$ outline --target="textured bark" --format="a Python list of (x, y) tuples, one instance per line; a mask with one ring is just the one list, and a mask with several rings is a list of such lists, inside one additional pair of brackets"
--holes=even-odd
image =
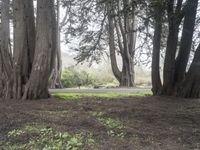
[(168, 3), (168, 16), (169, 28), (169, 32), (167, 42), (166, 54), (164, 63), (163, 82), (162, 94), (167, 95), (172, 95), (174, 90), (174, 83), (175, 65), (175, 58), (177, 50), (178, 39), (179, 27), (181, 21), (180, 20), (177, 16), (179, 12), (178, 13), (178, 9), (176, 13), (174, 13), (174, 0), (170, 0)]
[(155, 24), (154, 31), (153, 46), (152, 63), (152, 76), (151, 74), (152, 80), (152, 89), (153, 95), (159, 95), (161, 90), (162, 86), (160, 75), (160, 51), (161, 43), (162, 25), (162, 16), (163, 12), (161, 5), (156, 4), (155, 8), (154, 16)]
[(23, 99), (38, 99), (47, 98), (49, 97), (48, 86), (49, 77), (53, 67), (54, 61), (54, 57), (56, 49), (56, 19), (54, 5), (54, 1), (52, 0), (39, 0), (37, 3), (37, 23), (36, 30), (37, 28), (36, 39), (35, 53), (34, 60), (32, 70), (29, 81), (26, 85), (25, 92), (23, 96)]
[(62, 82), (61, 82), (62, 66), (61, 54), (60, 35), (61, 30), (60, 21), (60, 0), (57, 0), (57, 21), (56, 19), (57, 23), (56, 25), (57, 35), (57, 46), (56, 50), (55, 61), (53, 69), (49, 80), (49, 88), (55, 89), (58, 88), (63, 88)]
[[(125, 9), (124, 16), (124, 26), (125, 28), (123, 32), (122, 31), (124, 50), (123, 57), (122, 55), (123, 61), (122, 78), (121, 83), (128, 87), (132, 87), (135, 86), (134, 79), (134, 58), (135, 54), (136, 36), (137, 32), (136, 31), (136, 24), (135, 11), (135, 7), (133, 3), (129, 0), (123, 0), (124, 6), (124, 11)], [(126, 10), (130, 5), (131, 7), (131, 12), (129, 12)], [(126, 75), (126, 78), (124, 78), (124, 75)]]
[[(134, 59), (135, 53), (136, 35), (136, 24), (135, 13), (135, 9), (130, 0), (124, 0), (124, 9), (127, 9), (127, 5), (131, 5), (131, 14), (126, 11), (124, 12), (124, 16), (119, 15), (116, 17), (113, 15), (114, 11), (111, 4), (108, 3), (108, 12), (109, 32), (109, 41), (110, 53), (112, 69), (115, 76), (119, 82), (121, 87), (131, 87), (135, 86), (134, 81)], [(117, 65), (116, 55), (115, 34), (115, 30), (116, 32), (118, 43), (118, 45), (122, 59), (122, 71), (120, 71)]]
[(14, 54), (14, 98), (19, 99), (21, 99), (22, 96), (24, 91), (24, 87), (28, 80), (30, 75), (34, 56), (35, 44), (35, 27), (34, 18), (33, 1), (31, 0), (15, 0), (14, 3)]
[(110, 51), (111, 65), (113, 73), (116, 79), (120, 82), (121, 82), (121, 73), (117, 65), (116, 54), (115, 45), (115, 43), (114, 39), (115, 41), (114, 29), (115, 27), (114, 22), (114, 18), (112, 16), (112, 10), (111, 5), (110, 7), (108, 3), (108, 16), (109, 32), (109, 47)]
[(186, 69), (188, 62), (189, 57), (191, 48), (193, 35), (194, 31), (195, 22), (197, 10), (198, 0), (191, 0), (189, 1), (188, 2), (188, 6), (186, 12), (185, 10), (185, 15), (183, 27), (181, 42), (178, 56), (176, 60), (175, 77), (174, 81), (177, 86), (181, 83), (184, 78), (186, 73)]
[(0, 35), (1, 39), (0, 58), (0, 79), (0, 96), (5, 98), (8, 99), (12, 98), (12, 91), (13, 76), (12, 68), (13, 70), (11, 51), (9, 46), (10, 34), (9, 22), (10, 16), (9, 11), (10, 1), (8, 0), (2, 0), (1, 5), (1, 26)]
[(184, 81), (178, 89), (177, 96), (178, 96), (186, 98), (200, 98), (200, 43), (196, 51), (193, 61), (189, 70)]

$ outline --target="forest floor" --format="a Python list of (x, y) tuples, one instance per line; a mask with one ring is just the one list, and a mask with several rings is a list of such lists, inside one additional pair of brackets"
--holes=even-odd
[(3, 150), (59, 150), (83, 149), (88, 150), (169, 150), (200, 150), (200, 100), (190, 100), (167, 97), (137, 96), (132, 96), (130, 95), (125, 97), (100, 97), (90, 96), (65, 98), (65, 99), (52, 98), (47, 100), (31, 101), (17, 101), (11, 100), (7, 101), (3, 100), (0, 101), (0, 149)]

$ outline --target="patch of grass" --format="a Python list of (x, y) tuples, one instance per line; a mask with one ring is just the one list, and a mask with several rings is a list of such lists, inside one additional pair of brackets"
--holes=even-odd
[(56, 93), (52, 94), (52, 96), (63, 99), (68, 100), (79, 100), (79, 99), (88, 97), (91, 98), (93, 97), (96, 98), (113, 99), (119, 98), (130, 97), (139, 97), (152, 96), (152, 93), (150, 92), (140, 92), (136, 93), (79, 93), (81, 94), (77, 93)]
[(88, 113), (92, 116), (97, 117), (102, 117), (105, 113), (106, 112), (101, 112), (91, 111)]
[(124, 127), (122, 122), (116, 119), (108, 118), (98, 118), (98, 121), (110, 129), (123, 129)]
[[(61, 132), (54, 130), (55, 129), (39, 126), (26, 126), (20, 129), (15, 129), (9, 132), (8, 132), (7, 136), (9, 140), (2, 149), (11, 150), (27, 149), (36, 150), (76, 150), (80, 149), (85, 145), (91, 147), (94, 145), (95, 141), (92, 137), (93, 137), (92, 134), (86, 135), (85, 135), (81, 133), (73, 135), (71, 135), (67, 132)], [(21, 142), (18, 140), (22, 138)]]

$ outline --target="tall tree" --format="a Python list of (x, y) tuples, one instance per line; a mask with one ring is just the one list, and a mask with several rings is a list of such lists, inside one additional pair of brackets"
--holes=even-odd
[[(107, 6), (108, 6), (112, 9), (108, 10), (108, 14), (109, 34), (108, 32), (110, 46), (110, 50), (111, 64), (113, 72), (115, 76), (118, 80), (120, 84), (120, 86), (128, 87), (132, 87), (135, 85), (134, 80), (134, 58), (135, 54), (136, 36), (136, 30), (137, 24), (136, 26), (135, 7), (136, 7), (134, 3), (128, 0), (123, 0), (123, 2), (119, 1), (117, 1), (116, 6), (110, 0)], [(116, 54), (116, 49), (115, 40), (117, 37), (118, 47), (119, 51), (122, 58), (122, 69), (121, 72), (117, 65)], [(121, 8), (120, 4), (124, 4), (123, 5), (123, 8)], [(123, 11), (123, 16), (119, 13)], [(112, 42), (112, 47), (111, 45)]]
[(34, 55), (35, 47), (35, 30), (34, 15), (33, 0), (15, 0), (14, 2), (13, 0), (14, 10), (13, 8), (14, 14), (14, 91), (14, 98), (21, 99), (22, 96), (24, 91), (24, 87), (28, 80), (31, 72)]
[(182, 35), (180, 43), (180, 46), (177, 59), (176, 58), (175, 71), (175, 76), (174, 81), (176, 85), (182, 82), (182, 81), (185, 77), (188, 61), (190, 54), (192, 43), (194, 30), (195, 24), (196, 15), (197, 11), (198, 0), (190, 0), (192, 1), (188, 1), (188, 5), (187, 8), (184, 13), (185, 15), (183, 25)]
[[(134, 61), (137, 30), (136, 13), (135, 13), (137, 5), (136, 5), (135, 1), (127, 0), (108, 0), (98, 1), (100, 0), (90, 1), (85, 0), (83, 1), (75, 1), (67, 1), (66, 5), (69, 9), (69, 14), (71, 14), (69, 18), (69, 27), (67, 28), (72, 37), (82, 37), (79, 47), (75, 49), (78, 53), (77, 57), (74, 58), (79, 62), (88, 61), (90, 62), (95, 61), (98, 63), (101, 59), (102, 55), (107, 54), (107, 45), (109, 45), (109, 55), (111, 62), (111, 67), (114, 75), (119, 82), (120, 86), (129, 87), (134, 86)], [(117, 53), (122, 59), (122, 68), (119, 68), (118, 66)], [(99, 29), (91, 27), (91, 23), (97, 25)], [(77, 11), (81, 15), (76, 15), (75, 11)]]
[(31, 99), (48, 98), (49, 96), (48, 87), (48, 83), (51, 71), (52, 71), (54, 62), (54, 57), (56, 50), (56, 42), (57, 38), (56, 29), (56, 19), (54, 5), (54, 1), (52, 0), (39, 0), (37, 3), (37, 20), (36, 31), (37, 29), (36, 38), (35, 53), (32, 70), (31, 73), (28, 83), (26, 84), (25, 91), (23, 97), (23, 99)]
[(10, 20), (10, 16), (9, 12), (10, 8), (10, 1), (8, 0), (2, 0), (1, 3), (1, 20), (0, 37), (1, 41), (0, 54), (0, 92), (0, 97), (8, 98), (12, 98), (12, 93), (13, 75), (12, 77), (13, 72), (12, 71), (13, 67), (12, 56), (10, 46), (10, 29), (9, 24)]
[(175, 72), (175, 60), (177, 49), (179, 29), (180, 23), (181, 25), (182, 18), (183, 17), (178, 14), (181, 14), (182, 2), (182, 0), (178, 0), (175, 9), (174, 6), (175, 0), (168, 0), (167, 3), (167, 10), (168, 20), (169, 32), (167, 42), (166, 53), (164, 65), (164, 69), (163, 84), (162, 93), (165, 94), (169, 95), (173, 93), (174, 76)]
[[(185, 97), (196, 97), (200, 96), (198, 91), (199, 89), (197, 79), (199, 76), (197, 69), (198, 69), (197, 65), (199, 57), (199, 47), (197, 48), (193, 62), (190, 67), (188, 73), (187, 70), (188, 62), (191, 50), (196, 17), (197, 13), (198, 0), (188, 0), (184, 4), (182, 0), (177, 0), (175, 5), (175, 0), (168, 0), (166, 4), (167, 5), (168, 25), (168, 35), (166, 52), (165, 56), (164, 69), (163, 76), (164, 74), (164, 79), (162, 87), (162, 94), (167, 95), (175, 95)], [(153, 79), (160, 84), (159, 78), (157, 79), (159, 71), (156, 74), (156, 68), (154, 63), (156, 62), (158, 69), (158, 56), (154, 57), (153, 55), (153, 61), (152, 68), (154, 68), (152, 75)], [(159, 47), (157, 42), (154, 42), (154, 56), (155, 54), (155, 48)], [(182, 35), (179, 41), (179, 37), (180, 29), (182, 29)], [(160, 36), (156, 31), (153, 37)], [(156, 84), (153, 84), (153, 90), (156, 89)], [(159, 24), (160, 20), (156, 20), (156, 25)], [(152, 91), (156, 94), (159, 94), (159, 91)], [(183, 26), (181, 23), (183, 20)], [(160, 50), (157, 51), (160, 52)]]
[(155, 96), (161, 92), (162, 85), (160, 75), (160, 54), (161, 44), (162, 26), (162, 21), (164, 13), (163, 12), (163, 4), (164, 6), (163, 0), (159, 0), (161, 1), (153, 1), (153, 5), (154, 23), (154, 30), (153, 45), (152, 62), (152, 76), (151, 74), (152, 80), (152, 91)]
[[(56, 5), (56, 12), (57, 16), (56, 19), (57, 17), (56, 23), (57, 39), (57, 45), (55, 57), (55, 61), (53, 69), (49, 80), (50, 80), (49, 83), (49, 87), (54, 89), (57, 88), (63, 88), (61, 80), (62, 68), (61, 50), (61, 35), (62, 25), (60, 23), (60, 10), (61, 4), (60, 0), (57, 0)], [(64, 20), (65, 22), (65, 17)]]

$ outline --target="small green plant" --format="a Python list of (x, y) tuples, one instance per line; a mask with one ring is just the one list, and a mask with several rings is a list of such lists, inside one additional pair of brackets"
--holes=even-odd
[(106, 112), (101, 112), (91, 111), (88, 113), (92, 116), (97, 117), (102, 117), (105, 113)]
[(17, 129), (15, 129), (9, 132), (8, 133), (8, 137), (16, 137), (21, 135), (25, 133), (24, 131)]
[(80, 141), (82, 141), (82, 137), (78, 135), (76, 135), (76, 136), (71, 138), (68, 142), (66, 148), (66, 150), (79, 150), (77, 149), (83, 145), (84, 144)]
[(100, 122), (107, 127), (113, 129), (120, 129), (124, 128), (123, 123), (120, 121), (115, 119), (109, 118), (98, 118), (99, 123)]

